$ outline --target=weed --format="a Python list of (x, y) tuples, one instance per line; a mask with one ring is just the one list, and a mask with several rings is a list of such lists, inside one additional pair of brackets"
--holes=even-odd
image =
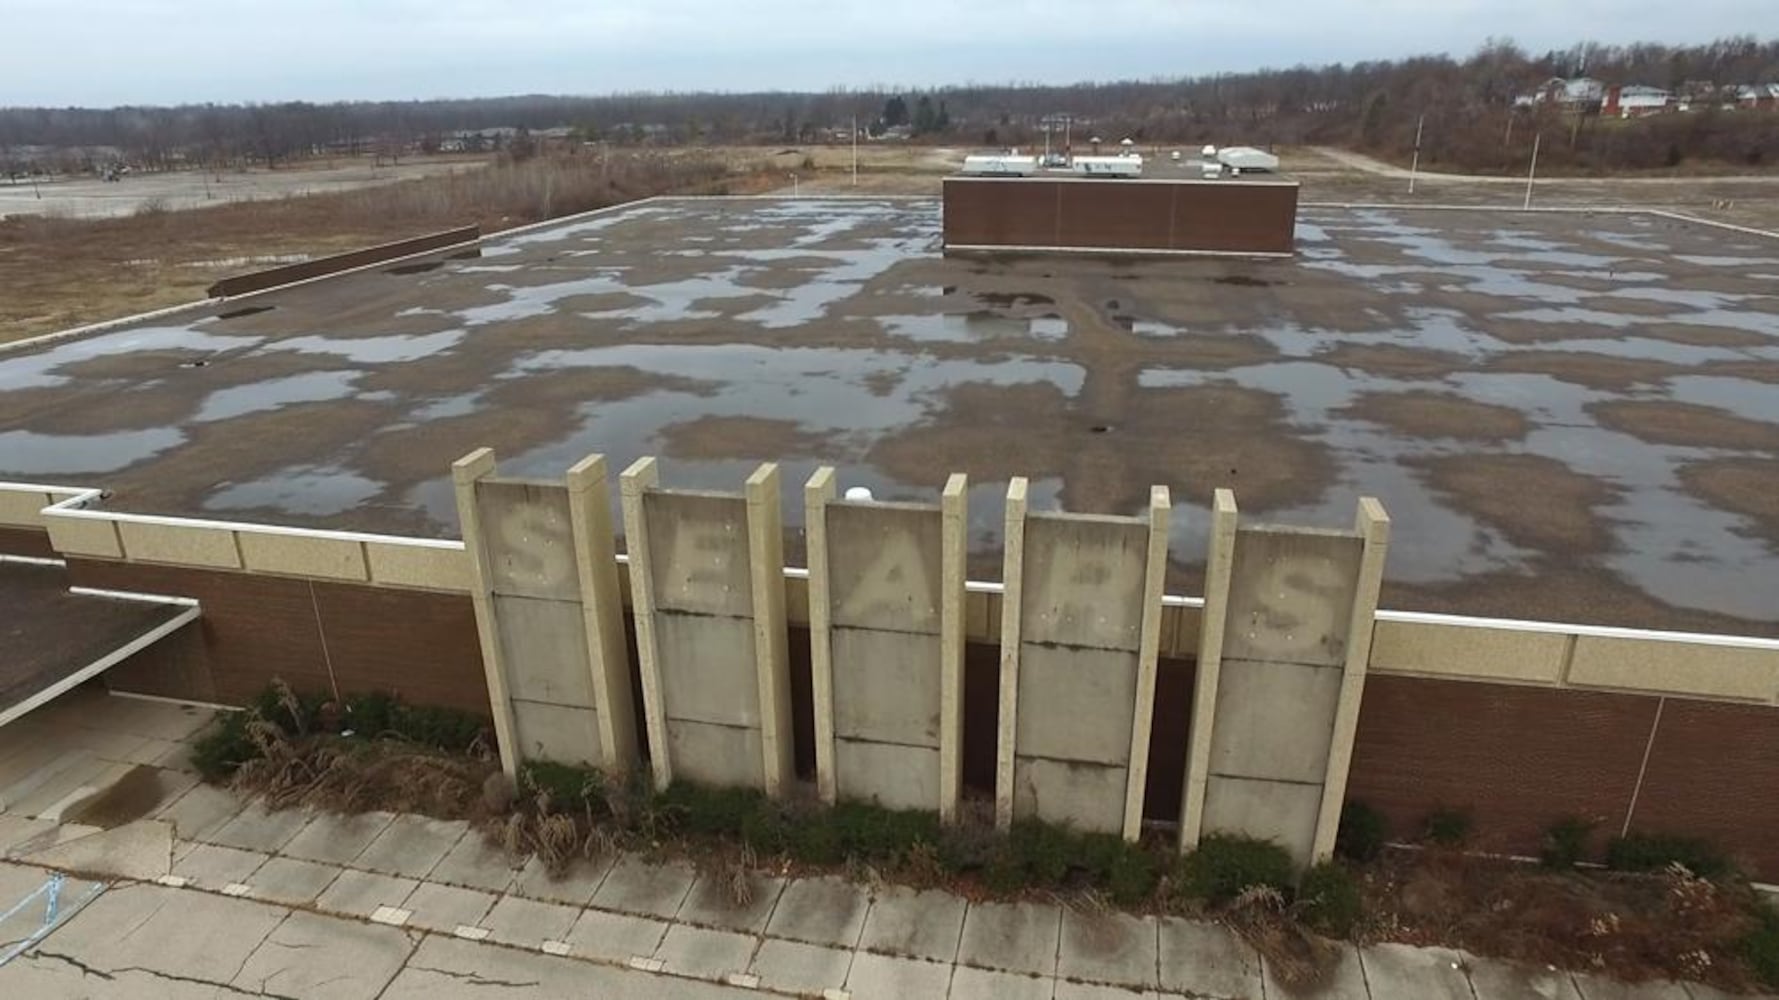
[(609, 814), (603, 776), (596, 771), (547, 761), (531, 761), (522, 766), (519, 773), (520, 790), (527, 795), (536, 795), (539, 799), (540, 811), (586, 813), (591, 817)]
[(1571, 869), (1586, 858), (1589, 837), (1595, 826), (1595, 822), (1578, 817), (1572, 816), (1559, 819), (1545, 829), (1540, 854), (1540, 861), (1546, 868), (1561, 869)]
[(222, 782), (230, 778), (242, 764), (258, 756), (259, 751), (247, 734), (247, 726), (252, 716), (246, 711), (221, 713), (208, 729), (194, 741), (191, 753), (192, 764), (203, 779), (210, 782)]
[(1015, 822), (1010, 832), (1009, 845), (1026, 881), (1042, 884), (1056, 884), (1062, 882), (1069, 870), (1073, 844), (1067, 831), (1057, 826), (1028, 819)]
[(1197, 849), (1180, 860), (1177, 870), (1177, 884), (1186, 897), (1214, 904), (1229, 903), (1244, 891), (1254, 887), (1269, 887), (1281, 892), (1289, 891), (1293, 881), (1292, 860), (1284, 848), (1273, 842), (1241, 836), (1219, 834), (1203, 837)]
[(1380, 856), (1387, 841), (1387, 824), (1382, 812), (1359, 800), (1350, 800), (1344, 804), (1340, 816), (1334, 852), (1340, 857), (1363, 864), (1374, 861)]
[(990, 821), (963, 821), (943, 830), (937, 845), (937, 853), (942, 866), (955, 873), (982, 870), (994, 863), (999, 856), (1002, 845)]
[(1768, 988), (1779, 988), (1779, 910), (1775, 910), (1770, 904), (1760, 904), (1757, 909), (1755, 926), (1742, 937), (1739, 943), (1739, 950), (1757, 980)]
[(1612, 838), (1607, 847), (1606, 863), (1609, 868), (1619, 871), (1658, 871), (1678, 863), (1693, 874), (1708, 879), (1716, 879), (1730, 874), (1733, 866), (1725, 855), (1708, 842), (1700, 838), (1661, 834), (1633, 833)]
[(1470, 811), (1464, 809), (1441, 806), (1429, 813), (1424, 821), (1423, 834), (1426, 842), (1443, 847), (1461, 847), (1472, 833), (1473, 821)]
[(1312, 867), (1304, 874), (1298, 890), (1297, 901), (1304, 922), (1311, 928), (1328, 936), (1344, 938), (1350, 936), (1363, 915), (1363, 902), (1357, 881), (1347, 869), (1338, 864), (1326, 862)]
[(1112, 859), (1106, 870), (1105, 877), (1106, 888), (1115, 902), (1126, 907), (1136, 905), (1151, 897), (1158, 880), (1160, 866), (1153, 854), (1135, 845), (1125, 845)]

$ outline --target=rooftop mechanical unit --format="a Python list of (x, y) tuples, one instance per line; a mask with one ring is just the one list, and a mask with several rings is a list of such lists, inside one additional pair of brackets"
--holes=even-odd
[(1012, 154), (979, 154), (966, 156), (961, 173), (968, 176), (1033, 176), (1039, 171), (1038, 157)]
[(1072, 159), (1072, 172), (1085, 177), (1099, 177), (1132, 178), (1141, 176), (1143, 168), (1143, 159), (1136, 155), (1121, 155), (1119, 156), (1077, 156)]
[(1279, 158), (1273, 155), (1252, 147), (1240, 146), (1236, 147), (1226, 147), (1216, 151), (1216, 160), (1232, 173), (1277, 172), (1279, 165)]

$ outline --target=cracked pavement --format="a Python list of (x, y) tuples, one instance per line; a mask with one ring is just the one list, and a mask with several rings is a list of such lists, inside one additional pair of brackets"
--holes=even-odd
[[(127, 1000), (253, 997), (281, 1000), (371, 1000), (375, 998), (464, 998), (526, 996), (670, 997), (697, 1000), (750, 994), (754, 991), (576, 960), (248, 900), (150, 883), (121, 883), (62, 921), (33, 947), (0, 968), (0, 996), (52, 1000)], [(36, 870), (23, 865), (0, 864), (7, 875), (27, 875)]]

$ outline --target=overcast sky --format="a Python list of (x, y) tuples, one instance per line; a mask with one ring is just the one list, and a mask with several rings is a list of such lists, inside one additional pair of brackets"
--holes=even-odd
[(820, 90), (834, 86), (1140, 78), (1390, 57), (1431, 52), (1470, 53), (1489, 35), (1507, 35), (1534, 52), (1583, 40), (1693, 42), (1779, 27), (1774, 0), (964, 0), (352, 0), (0, 0), (0, 106), (412, 98), (543, 93), (589, 94), (641, 90)]

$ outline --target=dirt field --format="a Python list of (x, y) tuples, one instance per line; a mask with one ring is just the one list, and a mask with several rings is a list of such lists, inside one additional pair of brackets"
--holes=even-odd
[(113, 218), (79, 219), (29, 215), (0, 222), (0, 343), (201, 299), (212, 281), (233, 274), (474, 223), (491, 232), (565, 213), (672, 190), (756, 190), (758, 184), (745, 159), (733, 158), (726, 177), (722, 160), (699, 153), (616, 154), (606, 168), (593, 158), (538, 158), (516, 166), (498, 165), (393, 184), (306, 196), (230, 203), (180, 211), (154, 211)]
[(490, 156), (419, 157), (396, 164), (379, 163), (368, 157), (332, 159), (277, 169), (189, 171), (132, 174), (115, 183), (84, 177), (34, 183), (0, 183), (0, 217), (42, 215), (73, 218), (108, 218), (133, 215), (145, 209), (182, 210), (240, 201), (272, 199), (350, 190), (482, 168), (490, 162)]
[(481, 257), (362, 272), (0, 359), (0, 477), (106, 487), (119, 508), (436, 535), (455, 531), (447, 464), (477, 445), (493, 446), (513, 474), (555, 476), (592, 450), (621, 466), (641, 454), (664, 455), (668, 484), (733, 489), (758, 460), (780, 460), (790, 496), (819, 462), (886, 498), (929, 498), (951, 471), (971, 474), (977, 577), (995, 576), (1000, 493), (1009, 475), (1031, 476), (1034, 504), (1094, 512), (1135, 512), (1154, 483), (1169, 485), (1179, 507), (1174, 590), (1194, 592), (1210, 490), (1232, 485), (1245, 512), (1265, 519), (1325, 525), (1348, 522), (1357, 494), (1379, 495), (1395, 521), (1386, 598), (1391, 607), (1743, 633), (1773, 633), (1770, 583), (1779, 572), (1770, 503), (1779, 437), (1779, 243), (1650, 216), (1492, 214), (1419, 210), (1307, 209), (1296, 260), (947, 259), (939, 254), (936, 201), (807, 199), (658, 202), (486, 244)]

